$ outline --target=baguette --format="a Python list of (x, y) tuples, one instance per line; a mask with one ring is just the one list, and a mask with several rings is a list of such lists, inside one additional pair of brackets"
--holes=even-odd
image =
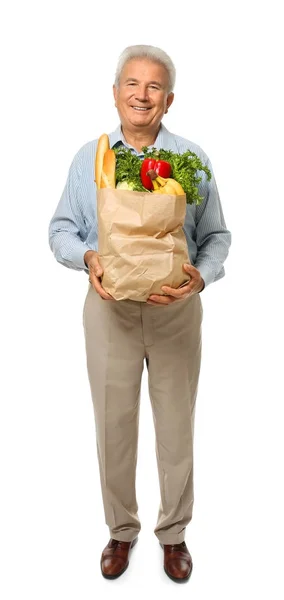
[(106, 151), (110, 149), (109, 143), (109, 139), (107, 135), (108, 134), (102, 134), (98, 140), (96, 155), (95, 160), (95, 177), (94, 181), (96, 182), (98, 190), (101, 186), (101, 179), (103, 164), (104, 156)]
[(105, 153), (103, 159), (103, 164), (102, 168), (100, 184), (100, 188), (115, 188), (115, 179), (116, 181), (115, 172), (115, 168), (116, 162), (115, 153), (113, 149), (108, 149)]

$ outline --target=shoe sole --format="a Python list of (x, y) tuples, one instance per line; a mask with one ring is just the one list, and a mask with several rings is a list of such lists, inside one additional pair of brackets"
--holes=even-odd
[[(126, 565), (119, 573), (111, 575), (112, 574), (105, 574), (102, 569), (102, 566), (101, 568), (101, 572), (104, 578), (109, 579), (115, 579), (122, 575), (125, 572), (129, 565), (129, 560)], [(130, 549), (132, 549), (138, 541), (138, 537), (131, 542)]]
[[(184, 583), (188, 581), (191, 575), (193, 567), (193, 562), (191, 568), (191, 569), (189, 574), (186, 577), (182, 578), (176, 578), (169, 573), (164, 566), (164, 570), (166, 574), (169, 578), (175, 582), (180, 583)], [(160, 545), (163, 550), (163, 545), (160, 541)]]

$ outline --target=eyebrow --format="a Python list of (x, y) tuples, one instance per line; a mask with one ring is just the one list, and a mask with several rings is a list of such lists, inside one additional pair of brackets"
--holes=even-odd
[[(159, 82), (154, 80), (149, 82), (148, 81), (148, 85), (153, 84), (158, 85), (156, 86), (162, 87), (162, 84)], [(130, 77), (126, 79), (125, 83), (132, 81), (138, 83), (140, 82), (135, 78)]]

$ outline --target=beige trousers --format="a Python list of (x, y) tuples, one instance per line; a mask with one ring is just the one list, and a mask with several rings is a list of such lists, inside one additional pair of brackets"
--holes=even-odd
[(88, 373), (94, 409), (97, 453), (105, 518), (111, 537), (123, 541), (132, 541), (141, 529), (135, 488), (141, 380), (145, 358), (148, 369), (149, 394), (153, 413), (156, 441), (156, 453), (161, 499), (156, 526), (153, 532), (163, 544), (181, 543), (185, 538), (185, 528), (192, 518), (193, 498), (193, 435), (195, 406), (200, 366), (202, 306), (199, 294), (166, 306), (155, 306), (131, 300), (115, 301), (103, 300), (89, 284), (83, 312)]

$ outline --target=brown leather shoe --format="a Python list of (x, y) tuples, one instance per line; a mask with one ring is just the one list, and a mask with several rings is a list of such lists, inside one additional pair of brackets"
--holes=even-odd
[(102, 553), (100, 562), (102, 575), (106, 578), (111, 579), (119, 577), (127, 568), (129, 563), (128, 559), (130, 550), (138, 541), (138, 536), (131, 542), (119, 541), (111, 538)]
[(183, 541), (182, 543), (170, 545), (162, 544), (160, 541), (160, 545), (164, 551), (164, 569), (167, 575), (174, 581), (180, 583), (188, 581), (192, 571), (193, 565), (191, 556), (188, 550), (185, 542)]

